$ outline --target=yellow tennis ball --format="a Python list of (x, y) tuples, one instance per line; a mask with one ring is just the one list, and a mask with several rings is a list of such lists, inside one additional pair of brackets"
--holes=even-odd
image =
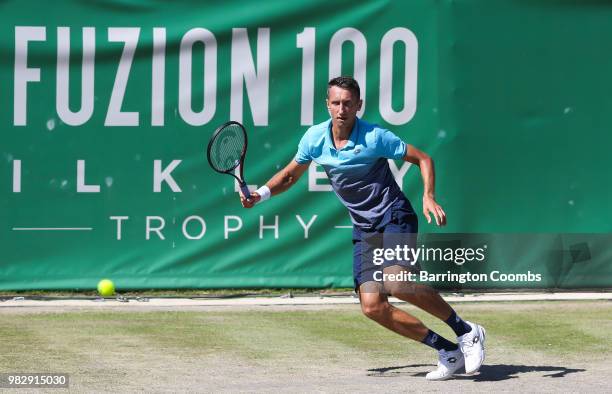
[(115, 292), (115, 288), (114, 284), (111, 280), (107, 279), (104, 279), (99, 281), (97, 288), (99, 294), (104, 297), (112, 296)]

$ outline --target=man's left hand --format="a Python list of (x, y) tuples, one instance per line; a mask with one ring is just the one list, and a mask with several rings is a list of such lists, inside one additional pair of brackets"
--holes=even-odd
[(431, 223), (430, 213), (433, 214), (435, 221), (438, 226), (442, 226), (446, 225), (446, 215), (441, 206), (437, 203), (433, 197), (423, 196), (423, 213), (429, 223)]

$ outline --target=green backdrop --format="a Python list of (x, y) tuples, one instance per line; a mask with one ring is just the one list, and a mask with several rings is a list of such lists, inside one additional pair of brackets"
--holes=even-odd
[[(440, 230), (421, 219), (422, 242), (489, 245), (485, 264), (423, 264), (431, 272), (539, 272), (540, 282), (437, 283), (441, 287), (583, 288), (612, 286), (609, 244), (612, 227), (609, 147), (612, 106), (612, 3), (607, 1), (533, 0), (452, 0), (370, 1), (262, 1), (255, 6), (249, 1), (60, 1), (50, 2), (0, 2), (0, 128), (2, 135), (0, 166), (0, 289), (88, 289), (106, 276), (120, 288), (352, 287), (350, 219), (315, 166), (288, 192), (248, 211), (241, 208), (232, 178), (214, 173), (206, 164), (205, 147), (214, 128), (229, 119), (242, 120), (251, 138), (244, 176), (250, 185), (261, 185), (293, 158), (300, 137), (311, 124), (326, 121), (325, 92), (327, 79), (340, 73), (357, 75), (365, 92), (364, 119), (381, 124), (434, 157), (437, 173), (436, 197), (448, 215), (448, 226)], [(418, 168), (408, 168), (399, 182), (419, 213), (422, 189)]]

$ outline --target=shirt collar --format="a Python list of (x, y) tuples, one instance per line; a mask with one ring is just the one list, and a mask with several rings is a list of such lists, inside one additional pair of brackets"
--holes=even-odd
[[(354, 147), (358, 138), (359, 131), (360, 119), (356, 118), (353, 128), (349, 136), (349, 139), (344, 147), (339, 150), (349, 149)], [(331, 150), (336, 150), (332, 137), (332, 122), (330, 118), (328, 121), (327, 127), (326, 140)]]

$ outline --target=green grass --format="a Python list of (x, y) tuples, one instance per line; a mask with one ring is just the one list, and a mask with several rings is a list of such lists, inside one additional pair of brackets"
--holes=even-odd
[[(200, 366), (212, 364), (232, 366), (242, 364), (265, 371), (291, 370), (296, 364), (323, 368), (356, 365), (363, 370), (410, 363), (431, 363), (433, 355), (431, 349), (386, 330), (361, 315), (357, 305), (318, 310), (267, 310), (264, 306), (248, 310), (166, 311), (138, 311), (22, 312), (16, 311), (0, 313), (0, 335), (3, 351), (0, 360), (0, 372), (69, 372), (83, 389), (104, 389), (108, 381), (119, 385), (122, 377), (143, 375), (142, 382), (120, 387), (128, 391), (146, 382), (146, 371), (170, 369), (175, 375), (201, 373)], [(612, 347), (612, 302), (555, 302), (456, 304), (455, 308), (464, 318), (478, 322), (487, 328), (489, 362), (546, 365), (557, 365), (561, 362), (592, 363), (609, 358)], [(452, 332), (445, 324), (414, 308), (402, 306), (406, 310), (422, 319), (430, 328), (449, 338), (453, 338)]]
[[(0, 335), (4, 348), (18, 350), (0, 359), (0, 367), (6, 369), (28, 355), (34, 355), (60, 347), (65, 354), (87, 354), (90, 349), (104, 347), (117, 348), (116, 343), (129, 347), (145, 346), (175, 353), (211, 354), (220, 351), (237, 356), (260, 359), (294, 357), (294, 349), (301, 349), (302, 357), (315, 359), (323, 354), (333, 354), (337, 351), (372, 358), (391, 358), (399, 354), (424, 348), (380, 327), (360, 314), (359, 309), (342, 307), (318, 311), (306, 310), (267, 311), (262, 307), (258, 311), (166, 312), (75, 312), (20, 314), (3, 314), (0, 324)], [(477, 321), (487, 328), (491, 344), (510, 350), (534, 351), (554, 355), (573, 355), (579, 357), (612, 348), (612, 302), (548, 302), (548, 303), (465, 305), (455, 307), (464, 318)], [(445, 324), (412, 307), (405, 309), (422, 319), (429, 327), (452, 339), (452, 332)], [(385, 344), (400, 344), (390, 347)]]

